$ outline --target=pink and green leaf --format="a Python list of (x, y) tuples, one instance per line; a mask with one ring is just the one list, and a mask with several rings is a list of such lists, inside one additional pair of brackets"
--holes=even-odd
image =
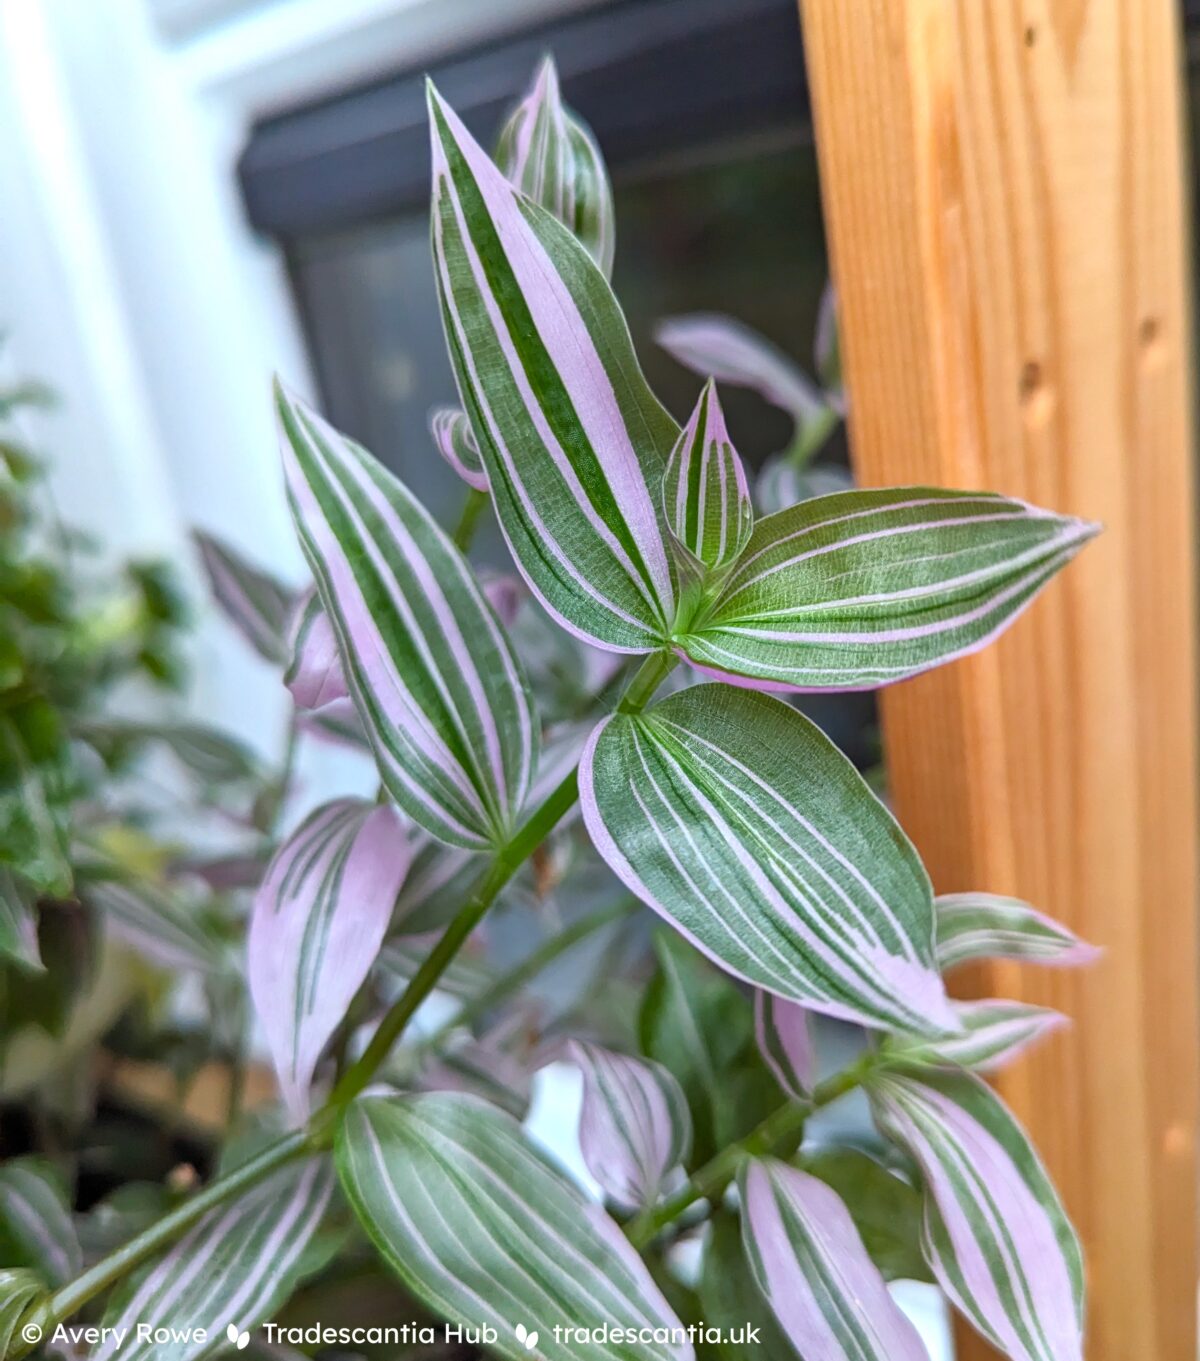
[(477, 440), (499, 522), (519, 569), (550, 613), (575, 635), (618, 652), (652, 652), (669, 636), (675, 614), (676, 579), (661, 514), (661, 478), (679, 429), (650, 391), (641, 375), (623, 315), (602, 273), (567, 229), (510, 185), (442, 99), (431, 89), (434, 257), (446, 336), (463, 402)]
[(466, 414), (460, 408), (442, 407), (434, 410), (430, 416), (430, 431), (438, 451), (459, 477), (473, 489), (486, 492), (488, 488), (487, 476), (481, 460), (479, 449)]
[(756, 990), (754, 997), (755, 1030), (759, 1051), (784, 1091), (797, 1100), (810, 1098), (816, 1079), (816, 1058), (807, 1008), (797, 1003), (786, 1000), (766, 991)]
[(1093, 963), (1102, 953), (1100, 949), (1083, 941), (1067, 927), (1017, 899), (986, 893), (940, 895), (935, 901), (936, 947), (939, 967), (945, 971), (971, 960), (983, 958), (1006, 958), (1057, 966), (1079, 966)]
[(676, 1079), (661, 1064), (616, 1053), (596, 1045), (576, 1040), (569, 1043), (566, 1056), (580, 1068), (583, 1076), (583, 1097), (579, 1130), (580, 1148), (589, 1171), (614, 1203), (632, 1211), (656, 1202), (667, 1178), (687, 1156), (691, 1142), (691, 1121), (686, 1099)]
[(710, 379), (703, 390), (692, 415), (671, 452), (663, 485), (664, 514), (673, 537), (692, 557), (713, 571), (725, 568), (739, 556), (750, 537), (753, 526), (753, 511), (744, 468), (726, 427), (715, 385)]
[(718, 595), (676, 642), (682, 655), (707, 672), (735, 684), (771, 690), (867, 689), (891, 683), (981, 649), (1006, 627), (1097, 531), (1096, 525), (995, 495), (915, 488), (840, 493), (806, 501), (762, 519)]
[(597, 727), (581, 759), (578, 784), (585, 823), (598, 851), (627, 886), (723, 968), (759, 988), (827, 1014), (877, 1027), (941, 1034), (959, 1028), (933, 960), (932, 894), (924, 867), (899, 826), (843, 755), (811, 722), (779, 699), (725, 686), (701, 685), (675, 694), (636, 717), (618, 713)]
[(908, 1062), (952, 1069), (961, 1068), (989, 1074), (1006, 1065), (1056, 1030), (1068, 1024), (1068, 1017), (1054, 1010), (1008, 999), (988, 999), (953, 1004), (963, 1027), (963, 1033), (937, 1040), (892, 1036), (884, 1043), (887, 1051)]
[(276, 854), (255, 899), (249, 931), (248, 972), (250, 991), (271, 1050), (284, 1099), (294, 1120), (302, 1121), (311, 1109), (311, 1083), (318, 1059), (374, 963), (388, 927), (394, 903), (411, 859), (410, 840), (393, 808), (345, 798), (324, 805), (309, 816)]
[(214, 597), (224, 613), (243, 636), (266, 661), (281, 664), (288, 661), (287, 638), (297, 600), (296, 593), (268, 573), (254, 566), (239, 552), (214, 534), (197, 529), (192, 532)]
[(536, 767), (537, 726), (524, 676), (506, 636), (465, 558), (407, 488), (360, 448), (344, 438), (304, 404), (280, 391), (277, 404), (293, 516), (337, 642), (343, 671), (386, 788), (398, 804), (434, 837), (476, 850), (502, 843), (510, 834)]
[(982, 1334), (1012, 1361), (1081, 1361), (1084, 1278), (1080, 1245), (1056, 1193), (1026, 1135), (997, 1096), (979, 1079), (966, 1074), (939, 1074), (927, 1071), (911, 1074), (884, 1072), (872, 1080), (869, 1091), (876, 1120), (883, 1132), (906, 1149), (920, 1167), (925, 1183), (924, 1247), (927, 1259), (948, 1296)]
[(929, 1361), (917, 1331), (890, 1296), (882, 1274), (869, 1257), (845, 1204), (825, 1182), (773, 1159), (749, 1161), (739, 1175), (743, 1241), (753, 1275), (799, 1355), (809, 1361)]
[(319, 594), (314, 587), (306, 596), (296, 615), (289, 641), (292, 660), (283, 679), (299, 708), (311, 711), (346, 698), (348, 691), (331, 622), (321, 603)]

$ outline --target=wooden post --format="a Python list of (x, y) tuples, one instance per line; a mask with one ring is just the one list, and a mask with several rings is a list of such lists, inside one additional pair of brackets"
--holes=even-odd
[[(1060, 917), (1108, 951), (1102, 964), (1083, 974), (990, 966), (970, 981), (972, 989), (1026, 997), (1071, 1013), (1075, 1028), (998, 1083), (1043, 1152), (1085, 1241), (1090, 1270), (1088, 1361), (1194, 1361), (1196, 1354), (1197, 879), (1195, 530), (1189, 421), (1189, 336), (1178, 7), (1173, 0), (800, 0), (835, 282), (838, 286), (855, 471), (864, 485), (919, 483), (994, 489), (1103, 521), (1107, 528), (995, 648), (883, 694), (888, 767), (899, 815), (925, 856), (937, 889), (1013, 892)], [(961, 1339), (960, 1356), (991, 1355), (977, 1340)]]

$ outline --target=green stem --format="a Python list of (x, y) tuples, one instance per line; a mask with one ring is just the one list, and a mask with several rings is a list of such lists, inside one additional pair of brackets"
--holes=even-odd
[(631, 680), (618, 705), (618, 712), (625, 714), (636, 714), (644, 708), (661, 682), (678, 663), (679, 658), (672, 653), (664, 651), (648, 655)]
[[(110, 1287), (156, 1252), (166, 1247), (210, 1210), (243, 1190), (250, 1188), (281, 1167), (311, 1151), (310, 1137), (306, 1131), (296, 1131), (270, 1145), (236, 1170), (205, 1188), (54, 1293), (27, 1321), (41, 1326), (43, 1337), (101, 1292)], [(14, 1338), (14, 1349), (8, 1354), (12, 1358), (20, 1357), (33, 1347)]]
[(817, 1086), (808, 1102), (789, 1102), (776, 1110), (740, 1141), (730, 1144), (694, 1173), (685, 1187), (660, 1205), (643, 1211), (627, 1227), (626, 1232), (633, 1246), (641, 1251), (661, 1232), (700, 1199), (715, 1200), (735, 1176), (742, 1161), (748, 1157), (766, 1156), (776, 1151), (780, 1145), (797, 1137), (814, 1111), (829, 1104), (861, 1084), (875, 1060), (873, 1052)]
[(452, 536), (455, 544), (464, 554), (468, 551), (475, 534), (480, 518), (490, 499), (488, 493), (474, 488), (469, 488), (461, 510), (459, 521)]
[[(503, 888), (575, 802), (578, 795), (577, 770), (572, 770), (498, 852), (485, 881), (451, 922), (393, 1007), (387, 1012), (360, 1058), (340, 1076), (327, 1103), (311, 1117), (307, 1129), (284, 1136), (231, 1174), (216, 1181), (58, 1291), (28, 1320), (48, 1332), (147, 1258), (169, 1244), (207, 1212), (309, 1150), (328, 1146), (345, 1107), (371, 1080), (416, 1010), (433, 990), (447, 966)], [(656, 685), (673, 667), (676, 659), (665, 653), (649, 657), (633, 678), (620, 706), (622, 712), (636, 713), (648, 702)], [(17, 1338), (9, 1355), (14, 1361), (32, 1348)]]

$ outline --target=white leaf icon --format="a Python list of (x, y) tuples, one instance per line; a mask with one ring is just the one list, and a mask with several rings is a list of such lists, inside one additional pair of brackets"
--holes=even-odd
[(239, 1331), (235, 1324), (231, 1323), (227, 1325), (226, 1334), (227, 1338), (230, 1343), (235, 1344), (238, 1350), (244, 1349), (249, 1344), (249, 1335), (247, 1331)]
[(514, 1330), (517, 1340), (524, 1343), (526, 1339), (526, 1330), (523, 1324), (518, 1323)]
[(535, 1330), (527, 1334), (524, 1344), (527, 1350), (532, 1351), (536, 1346), (538, 1341), (539, 1335)]

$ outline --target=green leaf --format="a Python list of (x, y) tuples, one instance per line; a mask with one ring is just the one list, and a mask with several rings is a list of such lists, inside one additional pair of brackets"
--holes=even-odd
[(10, 1348), (20, 1337), (20, 1328), (23, 1319), (28, 1318), (46, 1293), (42, 1283), (36, 1274), (25, 1269), (0, 1267), (0, 1356), (7, 1356)]
[(0, 1166), (0, 1260), (10, 1265), (31, 1268), (50, 1286), (59, 1286), (79, 1273), (82, 1267), (82, 1257), (65, 1188), (54, 1168), (43, 1159), (27, 1157), (12, 1160)]
[(1049, 580), (1099, 531), (1096, 525), (992, 494), (911, 487), (839, 493), (802, 502), (761, 520), (716, 599), (701, 612), (678, 643), (682, 654), (711, 674), (766, 690), (869, 689), (896, 681), (980, 649), (1011, 622)]
[(17, 871), (42, 895), (65, 898), (71, 892), (72, 876), (66, 852), (66, 822), (69, 810), (69, 756), (57, 714), (45, 702), (36, 701), (13, 708), (0, 718), (0, 863)]
[(0, 867), (0, 956), (10, 959), (20, 966), (36, 971), (43, 969), (38, 946), (36, 894), (20, 877), (9, 870)]
[(809, 720), (780, 700), (726, 686), (702, 685), (679, 692), (638, 716), (616, 713), (596, 729), (579, 764), (580, 803), (593, 844), (624, 883), (723, 968), (754, 985), (827, 1014), (872, 1026), (935, 1034), (959, 1029), (934, 962), (932, 892), (921, 862), (897, 823), (843, 755)]
[(826, 1148), (805, 1154), (799, 1162), (803, 1169), (831, 1186), (846, 1205), (868, 1253), (887, 1280), (904, 1279), (931, 1281), (932, 1277), (921, 1253), (922, 1200), (920, 1192), (865, 1152), (851, 1148)]
[(529, 1142), (513, 1118), (473, 1096), (435, 1093), (391, 1099), (363, 1099), (349, 1109), (338, 1135), (336, 1153), (339, 1176), (353, 1208), (377, 1247), (414, 1295), (442, 1317), (471, 1328), (487, 1326), (496, 1331), (488, 1349), (512, 1361), (524, 1361), (531, 1353), (513, 1333), (517, 1323), (540, 1336), (534, 1354), (565, 1361), (623, 1361), (691, 1357), (691, 1346), (648, 1339), (637, 1344), (576, 1340), (571, 1331), (557, 1338), (554, 1329), (626, 1328), (671, 1329), (680, 1326), (634, 1250), (610, 1219)]
[(643, 1053), (665, 1066), (684, 1090), (693, 1124), (693, 1163), (698, 1165), (710, 1159), (719, 1149), (745, 1135), (779, 1104), (779, 1092), (759, 1053), (755, 1039), (751, 1001), (727, 977), (717, 972), (693, 949), (674, 933), (659, 931), (654, 938), (659, 967), (646, 989), (639, 1019), (639, 1040)]

